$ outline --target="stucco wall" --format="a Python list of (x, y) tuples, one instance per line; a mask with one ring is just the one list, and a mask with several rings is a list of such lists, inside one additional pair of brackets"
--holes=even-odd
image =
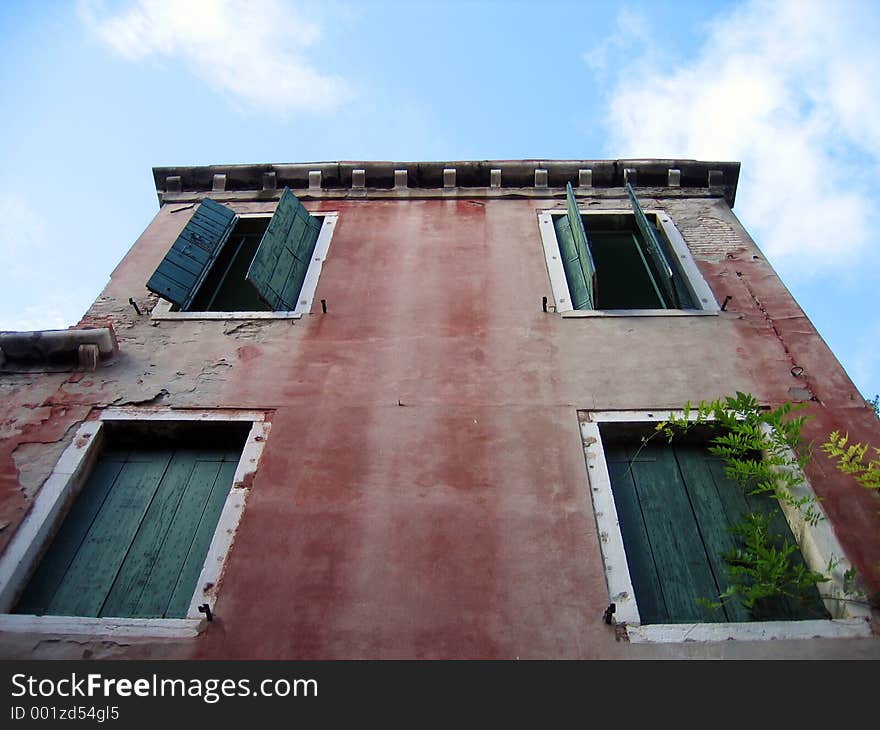
[[(498, 658), (768, 654), (768, 645), (647, 647), (617, 642), (601, 615), (609, 601), (578, 426), (577, 410), (662, 409), (745, 390), (770, 404), (805, 399), (815, 417), (806, 434), (819, 440), (833, 428), (844, 428), (856, 439), (880, 443), (878, 423), (828, 349), (721, 198), (665, 199), (647, 193), (642, 204), (670, 212), (719, 303), (733, 297), (718, 316), (565, 319), (540, 307), (550, 288), (536, 212), (560, 202), (527, 199), (353, 200), (307, 202), (309, 209), (339, 211), (338, 223), (317, 289), (313, 313), (295, 321), (152, 321), (147, 313), (156, 301), (143, 285), (193, 211), (185, 204), (166, 204), (123, 261), (83, 322), (113, 321), (121, 354), (86, 376), (34, 376), (2, 406), (10, 433), (29, 423), (29, 439), (56, 442), (93, 407), (124, 406), (273, 409), (272, 427), (222, 581), (211, 626), (196, 641), (115, 643), (54, 641), (49, 651), (44, 637), (3, 636), (0, 651), (13, 656), (63, 655), (300, 658), (481, 657)], [(848, 555), (875, 590), (880, 589), (877, 497), (851, 484), (818, 457), (808, 474)], [(3, 541), (13, 532), (30, 498), (22, 494), (13, 439), (3, 449)], [(878, 655), (874, 641), (774, 642), (773, 655)], [(46, 456), (26, 466), (29, 484), (48, 476), (52, 460)], [(274, 202), (234, 203), (237, 211), (272, 211)], [(607, 196), (594, 202), (594, 210), (624, 204)], [(136, 315), (128, 297), (134, 297), (144, 314)]]

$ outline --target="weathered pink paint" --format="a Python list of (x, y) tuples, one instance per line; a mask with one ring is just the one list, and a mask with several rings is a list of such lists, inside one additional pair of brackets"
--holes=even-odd
[[(769, 404), (782, 403), (794, 387), (814, 394), (807, 436), (818, 440), (837, 427), (855, 439), (880, 444), (878, 424), (844, 371), (722, 200), (699, 199), (692, 215), (714, 215), (736, 230), (741, 245), (732, 253), (695, 257), (718, 302), (732, 294), (727, 311), (715, 317), (568, 319), (541, 310), (541, 298), (551, 294), (536, 212), (557, 203), (546, 199), (448, 199), (307, 201), (311, 210), (338, 210), (338, 222), (310, 315), (293, 322), (162, 322), (154, 327), (127, 304), (130, 295), (146, 306), (145, 282), (191, 214), (182, 204), (166, 204), (119, 266), (88, 317), (111, 317), (121, 344), (118, 362), (85, 378), (37, 375), (2, 402), (4, 426), (22, 431), (0, 443), (1, 518), (12, 523), (1, 535), (7, 540), (24, 513), (11, 452), (23, 438), (57, 440), (93, 407), (152, 398), (157, 406), (274, 409), (272, 427), (219, 589), (214, 621), (198, 640), (142, 642), (132, 647), (90, 648), (96, 655), (286, 658), (495, 658), (664, 656), (693, 654), (692, 647), (644, 647), (618, 642), (601, 616), (609, 601), (578, 424), (577, 410), (662, 409), (745, 390)], [(841, 476), (818, 454), (808, 474), (846, 551), (873, 590), (880, 590), (880, 547), (877, 497)], [(670, 213), (690, 245), (697, 234), (681, 214), (687, 202), (670, 202)], [(7, 636), (0, 648), (8, 655), (29, 656), (34, 643)], [(752, 656), (779, 655), (778, 646), (751, 647)], [(71, 656), (83, 650), (61, 642), (52, 655)], [(252, 202), (237, 209), (273, 210), (274, 202)], [(808, 650), (793, 641), (785, 645), (793, 655)], [(841, 652), (841, 644), (824, 643), (824, 652)], [(789, 372), (795, 363), (805, 369), (798, 379)]]

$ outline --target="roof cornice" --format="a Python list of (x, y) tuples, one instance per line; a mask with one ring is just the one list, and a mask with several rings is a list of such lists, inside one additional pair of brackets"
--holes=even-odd
[(553, 197), (560, 194), (569, 181), (581, 192), (610, 193), (630, 182), (635, 188), (667, 188), (669, 194), (677, 195), (724, 197), (732, 208), (734, 203), (740, 168), (740, 162), (718, 162), (683, 159), (619, 159), (615, 160), (520, 160), (421, 162), (353, 161), (269, 164), (245, 164), (178, 167), (153, 167), (153, 176), (160, 203), (199, 199), (208, 196), (220, 199), (274, 199), (285, 186), (295, 191), (298, 197), (309, 199), (359, 197), (512, 197)]

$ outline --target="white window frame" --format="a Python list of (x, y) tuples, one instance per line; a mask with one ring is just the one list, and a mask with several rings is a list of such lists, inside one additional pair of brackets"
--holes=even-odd
[[(182, 638), (194, 637), (206, 627), (206, 617), (197, 608), (205, 603), (213, 607), (226, 561), (242, 515), (252, 475), (256, 471), (270, 428), (264, 411), (212, 410), (187, 410), (116, 408), (102, 411), (96, 419), (85, 421), (78, 429), (71, 443), (62, 454), (49, 477), (38, 492), (31, 508), (0, 558), (0, 631), (23, 633), (45, 633), (102, 637), (149, 637)], [(105, 423), (150, 422), (252, 422), (234, 475), (232, 485), (221, 512), (207, 555), (185, 618), (105, 618), (18, 614), (10, 613), (75, 499), (87, 481), (105, 445)]]
[[(687, 310), (677, 309), (577, 310), (573, 308), (552, 217), (566, 215), (566, 211), (561, 209), (538, 210), (538, 223), (556, 311), (566, 318), (640, 316), (694, 316), (717, 315), (720, 309), (709, 286), (700, 272), (683, 238), (668, 214), (660, 210), (650, 209), (645, 210), (646, 215), (654, 215), (659, 226), (677, 260), (685, 282), (700, 309)], [(578, 210), (582, 216), (634, 215), (632, 209)]]
[[(289, 311), (227, 312), (205, 311), (172, 311), (173, 303), (161, 298), (151, 312), (151, 319), (161, 320), (263, 320), (300, 319), (305, 314), (310, 313), (323, 263), (327, 256), (338, 219), (338, 212), (329, 212), (318, 211), (309, 213), (314, 217), (323, 219), (320, 231), (299, 297), (296, 308)], [(264, 218), (271, 219), (273, 213), (238, 213), (236, 219)]]
[[(589, 481), (589, 489), (599, 534), (610, 601), (615, 604), (614, 621), (625, 626), (630, 642), (657, 643), (699, 641), (867, 637), (872, 635), (870, 624), (871, 612), (867, 606), (844, 600), (824, 599), (832, 619), (714, 623), (655, 624), (642, 625), (630, 574), (600, 431), (600, 423), (653, 424), (668, 419), (670, 412), (667, 408), (651, 411), (579, 411), (579, 419)], [(808, 567), (826, 574), (830, 560), (834, 565), (830, 582), (823, 585), (822, 592), (842, 598), (846, 596), (844, 575), (851, 567), (819, 502), (815, 501), (822, 518), (815, 526), (807, 523), (798, 509), (786, 504), (780, 504)], [(794, 498), (816, 495), (805, 478), (794, 494)], [(672, 411), (679, 418), (684, 417), (684, 411)], [(690, 418), (695, 419), (697, 414), (691, 413)]]

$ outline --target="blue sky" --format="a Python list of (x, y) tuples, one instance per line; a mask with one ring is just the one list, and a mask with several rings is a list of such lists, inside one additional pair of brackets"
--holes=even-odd
[(876, 240), (880, 162), (880, 50), (880, 3), (787, 1), (503, 2), (294, 2), (290, 0), (145, 0), (30, 3), (11, 0), (0, 4), (0, 87), (5, 109), (0, 150), (0, 257), (0, 329), (64, 328), (79, 319), (158, 208), (151, 175), (152, 166), (363, 159), (420, 160), (551, 158), (681, 157), (742, 161), (736, 212), (866, 397), (880, 393), (880, 261)]

